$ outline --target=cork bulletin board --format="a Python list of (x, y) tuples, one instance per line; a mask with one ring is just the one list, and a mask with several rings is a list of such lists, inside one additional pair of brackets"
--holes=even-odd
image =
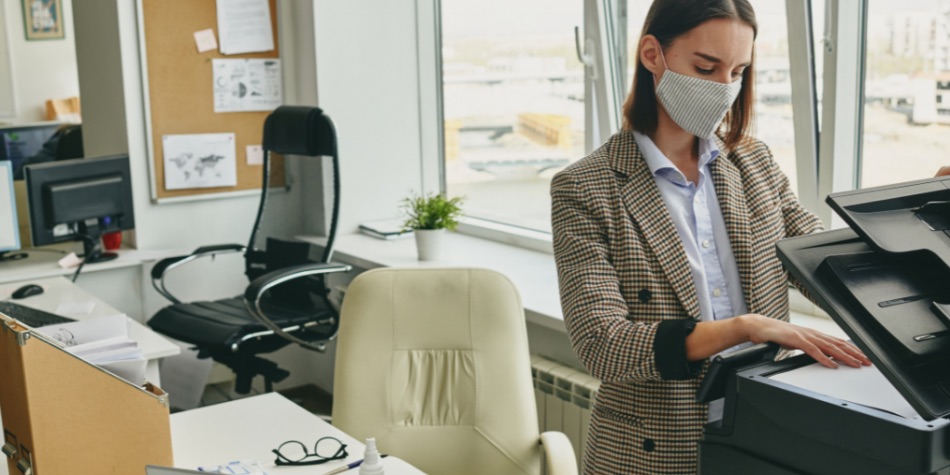
[[(268, 0), (273, 34), (274, 50), (261, 53), (223, 55), (217, 49), (199, 54), (195, 42), (194, 32), (211, 28), (218, 34), (216, 0), (139, 0), (138, 11), (143, 76), (146, 90), (146, 121), (150, 168), (152, 201), (159, 203), (259, 193), (264, 167), (247, 163), (245, 151), (247, 145), (261, 145), (264, 121), (270, 111), (234, 112), (214, 112), (213, 59), (279, 58), (276, 0)], [(236, 147), (236, 186), (166, 190), (162, 139), (165, 135), (233, 133)], [(283, 157), (272, 155), (270, 184), (272, 188), (287, 186)]]

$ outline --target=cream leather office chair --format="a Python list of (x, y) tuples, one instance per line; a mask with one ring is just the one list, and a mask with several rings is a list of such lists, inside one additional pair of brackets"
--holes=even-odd
[(532, 388), (524, 313), (518, 291), (506, 277), (493, 271), (477, 269), (389, 268), (364, 272), (349, 285), (343, 305), (337, 350), (334, 389), (333, 424), (358, 439), (375, 437), (381, 452), (392, 454), (433, 475), (541, 474), (541, 456), (545, 456), (549, 474), (577, 474), (575, 454), (565, 434), (554, 432), (539, 433), (535, 401)]

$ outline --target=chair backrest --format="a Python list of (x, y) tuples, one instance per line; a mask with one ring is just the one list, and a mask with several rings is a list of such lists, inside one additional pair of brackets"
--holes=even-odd
[(381, 451), (398, 456), (430, 474), (539, 474), (541, 453), (536, 407), (532, 388), (524, 313), (516, 287), (504, 276), (493, 271), (479, 269), (390, 268), (365, 271), (348, 286), (342, 310), (335, 371), (333, 419), (335, 426), (359, 439), (375, 437)]
[[(320, 108), (305, 106), (279, 106), (265, 119), (262, 141), (264, 156), (263, 176), (260, 202), (245, 254), (246, 264), (246, 273), (252, 280), (256, 275), (272, 270), (273, 258), (267, 252), (256, 249), (257, 235), (261, 225), (269, 191), (270, 161), (270, 153), (319, 158), (326, 156), (332, 158), (333, 180), (333, 198), (330, 227), (327, 241), (319, 261), (325, 263), (331, 259), (339, 217), (340, 182), (336, 132), (332, 121)], [(273, 241), (269, 240), (269, 246)]]
[(55, 152), (55, 160), (66, 160), (80, 158), (84, 158), (84, 148), (81, 128), (81, 124), (73, 124), (65, 126), (58, 131), (59, 137)]

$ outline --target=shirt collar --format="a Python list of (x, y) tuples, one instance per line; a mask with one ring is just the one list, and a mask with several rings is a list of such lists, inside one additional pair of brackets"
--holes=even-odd
[[(634, 137), (649, 169), (654, 176), (663, 176), (669, 179), (675, 176), (674, 182), (683, 185), (687, 183), (684, 175), (676, 167), (659, 149), (650, 137), (634, 130)], [(716, 159), (721, 151), (713, 139), (699, 139), (698, 146), (699, 158), (698, 163), (701, 175), (705, 175), (704, 168)]]

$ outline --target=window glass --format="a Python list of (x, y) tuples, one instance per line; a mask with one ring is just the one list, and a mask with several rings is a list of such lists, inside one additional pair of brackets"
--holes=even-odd
[(940, 166), (950, 164), (947, 152), (950, 148), (950, 0), (905, 0), (901, 2), (870, 0), (868, 14), (863, 143), (860, 181), (862, 188), (931, 177)]
[(469, 216), (550, 232), (550, 180), (554, 173), (585, 155), (584, 133), (585, 119), (584, 69), (575, 52), (574, 27), (583, 25), (583, 0), (454, 0), (441, 2), (441, 14), (446, 193), (450, 196), (465, 196), (464, 212)]
[[(794, 128), (792, 117), (789, 48), (785, 2), (770, 0), (751, 0), (758, 24), (758, 34), (755, 46), (756, 56), (755, 61), (756, 85), (755, 128), (752, 134), (768, 145), (781, 169), (788, 176), (793, 190), (797, 190)], [(645, 18), (652, 1), (629, 0), (628, 9), (628, 43), (627, 94), (632, 84), (637, 50)]]

